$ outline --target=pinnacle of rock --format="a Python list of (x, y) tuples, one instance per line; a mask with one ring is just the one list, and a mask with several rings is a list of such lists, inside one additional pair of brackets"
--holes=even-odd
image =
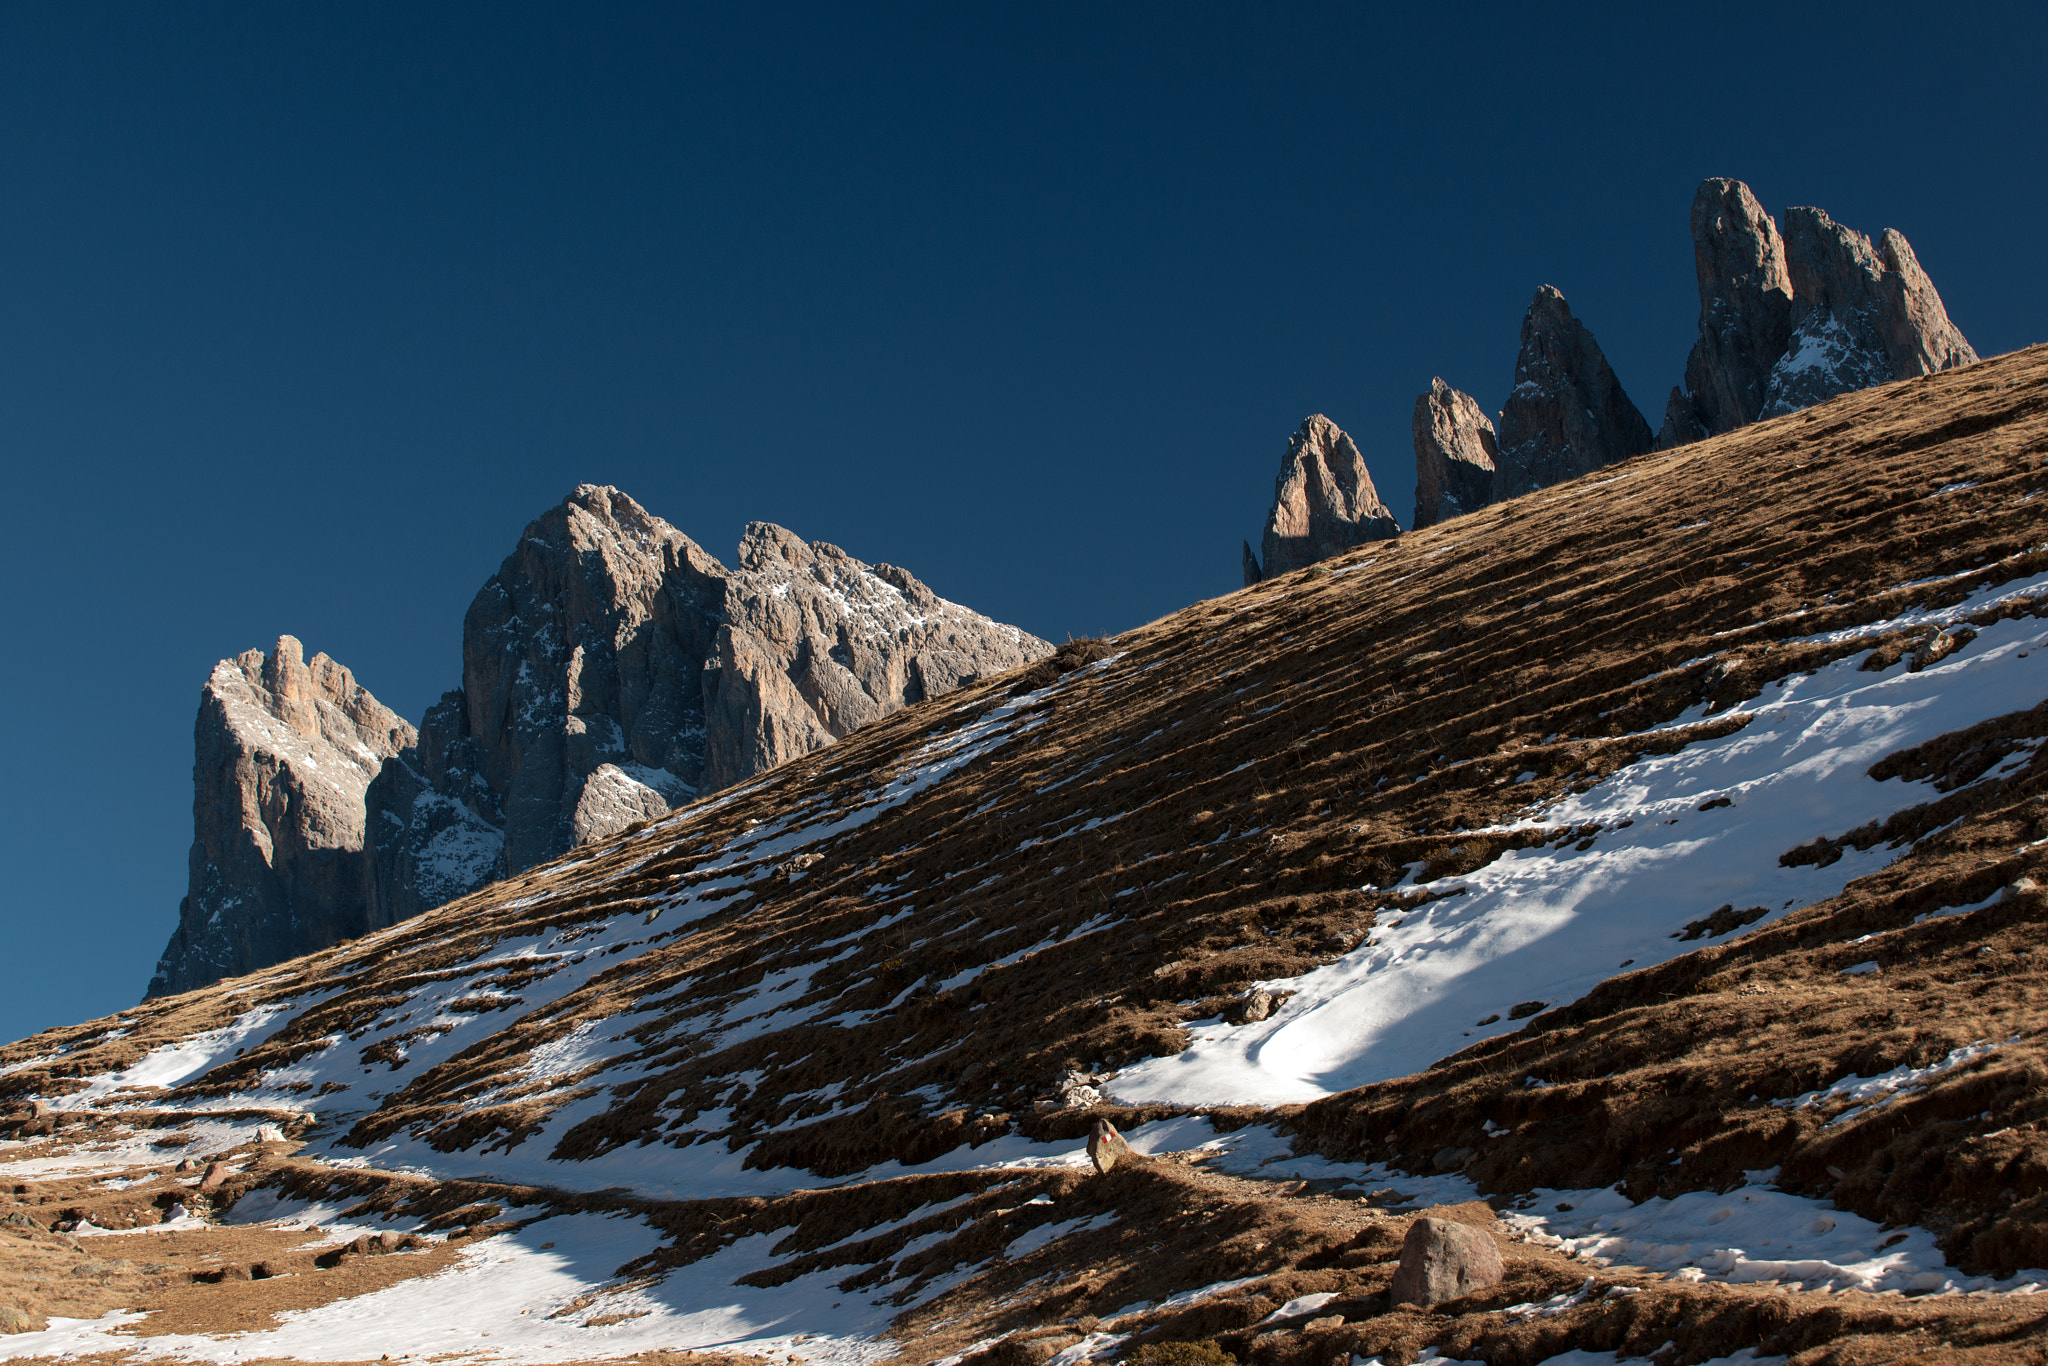
[(1349, 435), (1320, 413), (1308, 417), (1290, 440), (1275, 481), (1275, 496), (1263, 535), (1263, 578), (1287, 573), (1369, 541), (1396, 536), (1401, 531), (1391, 511), (1379, 499), (1359, 450)]
[(1654, 438), (1646, 420), (1628, 398), (1589, 329), (1573, 316), (1561, 292), (1546, 284), (1538, 289), (1523, 322), (1512, 390), (1503, 409), (1498, 432), (1498, 497), (1512, 497), (1568, 480), (1650, 449)]
[(296, 640), (221, 664), (202, 701), (191, 897), (151, 992), (187, 989), (408, 918), (807, 752), (889, 712), (1052, 653), (1051, 644), (944, 600), (905, 569), (862, 561), (763, 521), (748, 525), (732, 570), (616, 488), (585, 484), (525, 528), (515, 549), (474, 598), (463, 623), (463, 684), (430, 709), (417, 732), (381, 707), (325, 656), (303, 665)]
[(151, 996), (180, 991), (308, 952), (373, 928), (363, 795), (385, 762), (416, 743), (415, 730), (356, 683), (350, 671), (321, 653), (306, 662), (299, 640), (282, 635), (269, 653), (254, 649), (218, 664), (202, 688), (195, 732), (194, 842), (190, 850), (188, 892), (180, 907), (179, 922), (150, 985)]
[(1847, 392), (1973, 362), (1978, 356), (1947, 315), (1941, 299), (1903, 235), (1888, 228), (1877, 245), (1815, 207), (1786, 209), (1786, 256), (1794, 293), (1792, 339), (1773, 370), (1761, 416), (1779, 416)]
[(1495, 427), (1475, 399), (1435, 378), (1428, 393), (1417, 396), (1412, 423), (1417, 469), (1415, 528), (1420, 529), (1469, 512), (1494, 501), (1498, 450)]
[(1717, 177), (1704, 180), (1695, 194), (1690, 216), (1700, 306), (1699, 333), (1687, 360), (1684, 388), (1672, 390), (1658, 444), (1669, 447), (1756, 421), (1763, 408), (1772, 369), (1783, 355), (1791, 335), (1793, 289), (1778, 228), (1743, 182)]

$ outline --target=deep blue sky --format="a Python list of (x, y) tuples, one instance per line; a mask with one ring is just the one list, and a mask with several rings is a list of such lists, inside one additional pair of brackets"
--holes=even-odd
[(2048, 282), (2041, 267), (2044, 10), (1911, 7), (1804, 18), (1800, 7), (1484, 7), (1112, 5), (909, 6), (132, 5), (0, 3), (0, 457), (17, 507), (4, 540), (7, 715), (0, 920), (9, 958), (0, 1039), (131, 1004), (174, 924), (190, 837), (191, 728), (199, 687), (215, 659), (293, 632), (412, 719), (458, 678), (461, 613), (528, 521), (580, 481), (614, 482), (724, 558), (756, 517), (910, 568), (943, 594), (1048, 637), (1118, 630), (1237, 586), (1239, 539), (1256, 535), (1286, 436), (1312, 410), (1351, 430), (1404, 524), (1412, 502), (1411, 403), (1437, 374), (1496, 408), (1507, 389), (1520, 315), (1538, 283), (1555, 283), (1594, 330), (1654, 427), (1696, 325), (1686, 207), (1701, 176), (1742, 176), (1771, 210), (1813, 202), (1860, 230), (1903, 229), (1981, 353), (2048, 339)]

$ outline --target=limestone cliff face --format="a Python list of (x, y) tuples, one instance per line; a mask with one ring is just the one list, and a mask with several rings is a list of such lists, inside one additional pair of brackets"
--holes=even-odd
[(940, 598), (905, 569), (862, 561), (764, 522), (748, 525), (732, 570), (617, 489), (586, 484), (526, 527), (516, 548), (474, 598), (463, 624), (463, 684), (430, 709), (417, 731), (382, 707), (324, 655), (305, 665), (297, 641), (221, 663), (201, 697), (191, 890), (150, 993), (182, 990), (253, 969), (404, 919), (817, 748), (890, 711), (1051, 654), (1051, 644)]
[(1247, 549), (1244, 565), (1247, 583), (1300, 568), (1363, 543), (1399, 535), (1400, 528), (1390, 509), (1380, 500), (1358, 448), (1349, 435), (1322, 414), (1308, 416), (1290, 440), (1275, 480), (1275, 494), (1263, 535), (1263, 566), (1253, 560)]
[(1512, 497), (1568, 480), (1650, 449), (1655, 439), (1645, 419), (1627, 396), (1589, 328), (1573, 316), (1562, 293), (1547, 284), (1538, 289), (1524, 318), (1512, 387), (1500, 419), (1497, 497)]
[(1903, 235), (1887, 228), (1877, 245), (1811, 206), (1786, 209), (1787, 259), (1794, 292), (1792, 336), (1786, 352), (1773, 369), (1760, 417), (1779, 416), (1854, 390), (1897, 379), (1911, 378), (1975, 361), (1978, 355), (1950, 320), (1938, 294)]
[(725, 575), (715, 659), (707, 659), (703, 693), (706, 739), (702, 786), (719, 788), (819, 747), (901, 706), (942, 695), (974, 679), (1034, 661), (1053, 651), (1051, 644), (941, 598), (906, 570), (887, 564), (866, 565), (827, 542), (808, 543), (781, 527), (759, 522), (748, 525), (739, 547), (737, 569)]
[[(631, 805), (664, 811), (696, 792), (706, 752), (700, 667), (714, 644), (722, 599), (723, 568), (686, 536), (615, 489), (585, 485), (527, 526), (513, 552), (476, 595), (463, 622), (463, 704), (479, 775), (502, 804), (506, 871), (518, 871), (573, 848), (579, 824), (593, 838), (624, 828)], [(584, 800), (586, 779), (604, 764), (654, 798)], [(617, 799), (625, 791), (616, 779), (605, 784)]]
[(1792, 329), (1792, 284), (1778, 227), (1743, 182), (1720, 177), (1704, 180), (1695, 194), (1690, 216), (1700, 308), (1698, 334), (1687, 360), (1684, 386), (1672, 389), (1659, 442), (1667, 447), (1718, 434), (1756, 420), (1763, 409), (1772, 371), (1788, 345)]
[(1414, 524), (1418, 530), (1473, 511), (1494, 501), (1496, 495), (1498, 443), (1495, 427), (1476, 400), (1435, 377), (1430, 391), (1417, 397), (1411, 426), (1418, 471)]
[(365, 793), (387, 761), (417, 743), (415, 730), (356, 683), (348, 670), (320, 653), (307, 663), (300, 641), (284, 635), (269, 653), (254, 649), (217, 665), (203, 688), (195, 731), (194, 826), (187, 895), (181, 904), (178, 925), (150, 985), (150, 995), (180, 991), (305, 953), (379, 926), (366, 845)]
[(1711, 177), (1695, 195), (1691, 221), (1700, 301), (1699, 334), (1688, 359), (1683, 384), (1671, 390), (1658, 445), (1671, 447), (1803, 408), (1846, 392), (1966, 364), (1977, 359), (1903, 235), (1887, 228), (1876, 244), (1813, 207), (1786, 209), (1783, 234), (1743, 182)]

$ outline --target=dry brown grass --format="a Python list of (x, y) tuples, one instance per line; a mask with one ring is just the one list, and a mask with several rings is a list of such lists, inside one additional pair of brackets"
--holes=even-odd
[[(827, 846), (815, 866), (766, 876), (558, 999), (546, 999), (544, 965), (496, 975), (468, 965), (493, 942), (657, 911), (743, 829), (819, 802), (846, 810), (892, 779), (930, 737), (1013, 700), (1010, 676), (901, 712), (763, 778), (680, 827), (659, 824), (522, 875), (395, 931), (132, 1012), (120, 1038), (101, 1020), (0, 1049), (9, 1064), (67, 1051), (0, 1078), (0, 1095), (56, 1097), (168, 1040), (220, 1025), (257, 1002), (347, 984), (284, 1031), (182, 1090), (227, 1103), (262, 1073), (348, 1037), (366, 1068), (402, 1066), (407, 1042), (371, 1030), (422, 981), (543, 1000), (507, 1004), (494, 1032), (384, 1098), (355, 1124), (355, 1142), (411, 1131), (448, 1150), (511, 1144), (606, 1075), (507, 1093), (504, 1080), (538, 1046), (628, 1006), (663, 1008), (616, 1064), (647, 1069), (560, 1143), (558, 1158), (593, 1157), (729, 1103), (731, 1147), (761, 1142), (754, 1161), (844, 1176), (892, 1157), (912, 1162), (1009, 1131), (1077, 1138), (1092, 1116), (1039, 1106), (1067, 1069), (1102, 1071), (1183, 1046), (1182, 1022), (1223, 1010), (1249, 982), (1298, 974), (1369, 935), (1403, 867), (1468, 871), (1519, 843), (1597, 840), (1592, 828), (1471, 837), (1541, 797), (1586, 788), (1646, 751), (1641, 731), (1707, 701), (1708, 720), (1657, 742), (1675, 747), (1743, 725), (1719, 714), (1773, 680), (1870, 647), (1815, 645), (1811, 637), (2048, 569), (2048, 347), (1873, 391), (1463, 517), (1188, 609), (1117, 638), (1114, 665), (1065, 673), (1022, 737)], [(1635, 1196), (1720, 1185), (1757, 1166), (1869, 1217), (1927, 1223), (1970, 1271), (2048, 1263), (2048, 1061), (2041, 1040), (2048, 899), (2021, 879), (2048, 884), (2048, 769), (1977, 782), (2002, 746), (2048, 733), (2038, 707), (1888, 759), (1901, 777), (1941, 776), (1933, 802), (1843, 841), (1900, 842), (1897, 861), (1831, 900), (1759, 929), (1706, 924), (1697, 952), (1606, 985), (1421, 1073), (1274, 1115), (1324, 1152), (1424, 1166), (1444, 1146), (1479, 1148), (1472, 1174), (1490, 1194), (1621, 1180)], [(934, 1358), (996, 1333), (1075, 1341), (1095, 1314), (1210, 1280), (1262, 1274), (1262, 1285), (1144, 1327), (1140, 1341), (1215, 1340), (1246, 1362), (1323, 1364), (1352, 1352), (1399, 1362), (1425, 1346), (1512, 1366), (1573, 1346), (1693, 1362), (1747, 1345), (1841, 1361), (2040, 1358), (2042, 1314), (2020, 1299), (1923, 1302), (1667, 1283), (1535, 1322), (1507, 1322), (1497, 1307), (1576, 1286), (1586, 1268), (1516, 1244), (1504, 1296), (1430, 1315), (1378, 1304), (1407, 1214), (1155, 1161), (1090, 1181), (1059, 1174), (1061, 1208), (1116, 1207), (1116, 1226), (1059, 1242), (1043, 1267), (995, 1267), (900, 1322), (912, 1356)], [(883, 1183), (768, 1201), (630, 1205), (676, 1234), (649, 1270), (711, 1250), (705, 1239), (786, 1227), (793, 1258), (868, 1226), (868, 1209), (917, 1208), (931, 1188)], [(1789, 1094), (1994, 1036), (2019, 1042), (1847, 1131), (1745, 1098)], [(816, 972), (802, 1001), (860, 1020), (793, 1026), (721, 1049), (690, 1031), (704, 1010), (904, 909), (914, 912)], [(988, 1188), (948, 1214), (947, 1237), (921, 1253), (936, 1276), (1016, 1227), (1013, 1196)], [(1304, 1289), (1330, 1289), (1354, 1307), (1339, 1329), (1253, 1331), (1264, 1312)], [(389, 1178), (302, 1172), (288, 1179), (369, 1182), (362, 1198), (479, 1202), (484, 1189), (412, 1190)], [(1910, 668), (1956, 643), (1903, 632), (1880, 643), (1871, 667)], [(1851, 939), (1883, 933), (1884, 987), (1839, 976)], [(1911, 926), (1921, 908), (1967, 904), (2010, 884), (2021, 889), (1991, 909)], [(1050, 938), (1047, 949), (944, 992), (934, 985)], [(892, 1233), (846, 1264), (880, 1265), (911, 1233)], [(834, 1081), (842, 1111), (827, 1121), (809, 1094)], [(906, 1179), (973, 1193), (982, 1176)]]

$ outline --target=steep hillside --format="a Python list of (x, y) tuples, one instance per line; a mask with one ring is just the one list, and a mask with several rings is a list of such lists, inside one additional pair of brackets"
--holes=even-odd
[[(692, 1350), (832, 1362), (959, 1357), (1006, 1366), (1120, 1357), (1147, 1343), (1213, 1338), (1245, 1361), (1406, 1363), (1422, 1351), (1513, 1366), (1580, 1349), (1679, 1364), (1743, 1353), (1865, 1361), (1956, 1355), (2037, 1359), (2048, 1338), (2048, 1097), (2041, 996), (2048, 873), (2048, 347), (1845, 397), (1361, 548), (879, 720), (832, 746), (364, 940), (0, 1050), (0, 1095), (47, 1103), (0, 1146), (0, 1297), (22, 1310), (0, 1354), (164, 1353), (214, 1359), (593, 1359)], [(1387, 1287), (1406, 1229), (1425, 1207), (1497, 1240), (1506, 1280), (1428, 1311), (1393, 1306)], [(1144, 1155), (1097, 1175), (1080, 1142), (1105, 1117)]]

